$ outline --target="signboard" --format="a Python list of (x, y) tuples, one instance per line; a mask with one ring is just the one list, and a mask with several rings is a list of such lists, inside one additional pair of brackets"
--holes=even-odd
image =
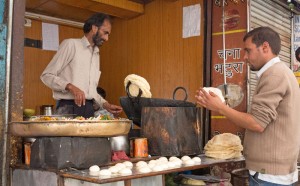
[[(223, 91), (223, 95), (225, 95), (225, 90), (224, 85), (226, 81), (228, 89), (228, 102), (231, 107), (239, 111), (246, 112), (247, 108), (247, 65), (243, 59), (244, 54), (243, 47), (243, 38), (247, 31), (247, 5), (246, 1), (226, 1), (226, 5), (224, 7), (224, 22), (225, 30), (224, 35), (225, 39), (223, 42), (223, 13), (222, 0), (214, 1), (213, 10), (213, 16), (212, 20), (213, 24), (212, 29), (212, 65), (211, 69), (212, 75), (212, 87), (218, 87)], [(236, 134), (240, 136), (243, 140), (244, 131), (245, 130), (235, 125), (223, 116), (218, 113), (212, 112), (211, 115), (211, 135), (213, 136), (217, 134), (226, 132)], [(225, 57), (225, 63), (223, 62)], [(224, 46), (224, 41), (225, 43), (225, 49)]]

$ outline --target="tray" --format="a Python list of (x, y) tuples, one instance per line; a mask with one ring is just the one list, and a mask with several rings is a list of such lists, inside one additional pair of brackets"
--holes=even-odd
[(62, 121), (29, 121), (15, 122), (11, 122), (9, 126), (10, 128), (10, 132), (12, 135), (24, 137), (40, 137), (49, 136), (47, 137), (56, 136), (61, 136), (95, 137), (109, 137), (128, 134), (131, 127), (132, 121), (130, 120), (107, 120), (95, 121), (91, 120), (91, 121), (86, 120), (82, 121), (78, 120), (79, 121), (74, 121), (70, 120), (66, 121), (60, 120)]

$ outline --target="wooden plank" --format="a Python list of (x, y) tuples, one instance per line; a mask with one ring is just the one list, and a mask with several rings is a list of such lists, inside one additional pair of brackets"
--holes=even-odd
[(38, 7), (48, 1), (51, 1), (49, 0), (26, 0), (26, 8), (28, 8), (33, 9)]
[(103, 178), (92, 176), (89, 175), (88, 170), (73, 171), (61, 172), (60, 175), (61, 176), (65, 178), (71, 178), (79, 180), (86, 181), (94, 183), (100, 183), (100, 184), (113, 182), (130, 180), (134, 179), (147, 177), (161, 175), (172, 173), (181, 172), (191, 170), (195, 170), (210, 167), (216, 165), (218, 165), (228, 163), (239, 163), (244, 162), (244, 158), (243, 157), (234, 159), (226, 160), (220, 160), (209, 158), (204, 155), (199, 155), (202, 161), (201, 164), (197, 164), (192, 166), (188, 166), (182, 165), (181, 167), (177, 168), (169, 169), (161, 171), (156, 172), (144, 173), (139, 173), (135, 166), (135, 164), (132, 170), (133, 174), (132, 175), (122, 176), (118, 174), (112, 175), (108, 178)]
[(144, 6), (138, 3), (132, 2), (125, 0), (108, 0), (110, 1), (104, 0), (54, 0), (54, 1), (59, 3), (59, 4), (86, 10), (96, 13), (97, 12), (101, 12), (106, 13), (110, 15), (122, 18), (126, 18), (126, 19), (130, 18), (135, 17), (144, 13)]

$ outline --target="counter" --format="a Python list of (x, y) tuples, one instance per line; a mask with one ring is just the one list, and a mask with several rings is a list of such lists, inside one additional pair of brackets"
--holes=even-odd
[[(157, 172), (143, 173), (138, 173), (134, 166), (132, 170), (134, 174), (126, 176), (113, 175), (109, 177), (105, 178), (97, 177), (89, 175), (88, 170), (76, 170), (72, 169), (58, 170), (43, 170), (31, 169), (27, 167), (17, 166), (11, 168), (12, 174), (12, 182), (14, 186), (33, 185), (42, 185), (47, 186), (49, 181), (49, 186), (115, 186), (140, 186), (138, 185), (148, 186), (157, 185), (155, 186), (164, 185), (164, 175), (166, 174), (199, 169), (210, 167), (216, 165), (230, 163), (234, 163), (245, 162), (243, 157), (234, 159), (226, 160), (220, 160), (209, 158), (202, 154), (198, 156), (202, 159), (201, 164), (197, 164), (192, 166), (182, 166), (178, 168), (175, 168)], [(151, 159), (130, 159), (133, 163), (141, 160), (145, 161), (149, 161)], [(41, 178), (47, 178), (48, 182), (44, 182), (46, 181)], [(101, 167), (104, 168), (111, 165)], [(53, 185), (54, 182), (57, 185)]]

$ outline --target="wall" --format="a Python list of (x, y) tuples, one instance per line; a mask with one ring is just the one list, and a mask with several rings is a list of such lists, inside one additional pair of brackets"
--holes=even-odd
[[(189, 91), (189, 101), (195, 101), (194, 96), (196, 89), (202, 85), (203, 77), (202, 73), (203, 69), (203, 52), (204, 30), (204, 9), (203, 0), (180, 0), (173, 2), (165, 0), (156, 0), (146, 5), (144, 15), (126, 21), (118, 19), (114, 20), (112, 32), (110, 40), (101, 51), (101, 69), (102, 73), (100, 81), (100, 85), (107, 91), (107, 99), (117, 103), (120, 96), (126, 95), (123, 83), (125, 78), (129, 74), (137, 74), (145, 78), (150, 84), (153, 97), (158, 98), (172, 98), (173, 90), (178, 86), (183, 86)], [(201, 36), (184, 39), (182, 37), (182, 7), (201, 3)], [(182, 99), (181, 92), (178, 92), (178, 98)]]
[[(44, 105), (50, 104), (55, 105), (55, 101), (52, 97), (52, 91), (41, 82), (40, 77), (41, 74), (56, 52), (52, 51), (49, 51), (31, 47), (24, 47), (24, 90), (23, 94), (24, 102), (24, 108), (32, 108), (36, 109), (38, 115), (39, 106)], [(25, 27), (25, 38), (28, 38), (38, 40), (42, 40), (42, 21), (36, 21), (32, 20), (32, 27)], [(82, 33), (81, 29), (65, 26), (59, 25), (59, 37), (60, 43), (64, 39), (74, 37), (82, 37)]]
[[(115, 104), (119, 104), (119, 97), (125, 95), (124, 84), (124, 80), (127, 75), (133, 73), (145, 77), (150, 84), (153, 97), (160, 98), (172, 98), (172, 92), (178, 86), (182, 86), (186, 88), (189, 94), (188, 100), (194, 102), (194, 96), (196, 89), (202, 85), (203, 77), (202, 73), (203, 69), (204, 14), (204, 9), (203, 0), (178, 0), (174, 2), (165, 0), (155, 0), (145, 6), (145, 14), (136, 18), (128, 20), (115, 18), (113, 24), (112, 33), (109, 41), (102, 46), (100, 50), (101, 56), (101, 70), (102, 72), (99, 84), (107, 91), (107, 100)], [(25, 62), (24, 81), (24, 108), (37, 108), (41, 105), (46, 104), (56, 104), (52, 98), (51, 90), (44, 85), (40, 80), (39, 76), (55, 53), (51, 51), (44, 51), (40, 49), (25, 47), (24, 64)], [(182, 38), (182, 7), (201, 3), (201, 36), (193, 37), (185, 39)], [(59, 26), (60, 41), (66, 38), (75, 37), (81, 37), (82, 33), (81, 29), (64, 26)], [(41, 21), (34, 21), (31, 28), (25, 28), (25, 37), (35, 39), (41, 39)], [(178, 100), (183, 98), (182, 92), (178, 92)]]

